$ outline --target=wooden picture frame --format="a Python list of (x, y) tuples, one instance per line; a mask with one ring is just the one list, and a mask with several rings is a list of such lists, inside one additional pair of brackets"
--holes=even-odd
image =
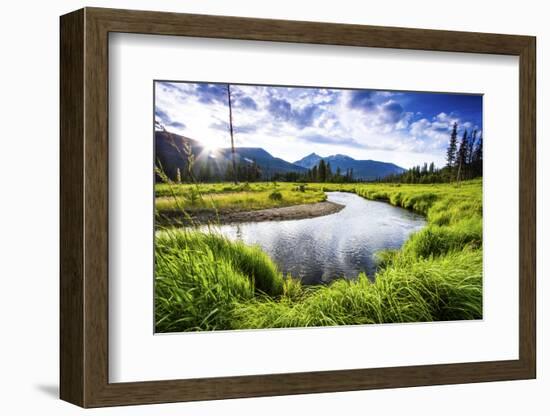
[[(60, 52), (61, 167), (60, 326), (60, 395), (62, 399), (83, 407), (93, 407), (342, 391), (536, 378), (535, 276), (536, 252), (536, 152), (535, 146), (536, 113), (535, 64), (536, 42), (534, 37), (523, 36), (322, 23), (92, 8), (86, 8), (62, 16), (60, 22), (61, 37)], [(490, 54), (519, 56), (520, 181), (519, 234), (519, 359), (515, 360), (348, 370), (124, 383), (109, 383), (108, 374), (108, 115), (108, 36), (110, 32), (305, 43)]]

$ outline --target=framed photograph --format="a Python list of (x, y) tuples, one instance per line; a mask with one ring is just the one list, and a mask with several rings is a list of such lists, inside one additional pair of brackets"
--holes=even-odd
[(526, 379), (536, 377), (535, 290), (535, 159), (535, 37), (91, 8), (61, 16), (61, 213), (60, 398), (83, 407), (92, 407)]

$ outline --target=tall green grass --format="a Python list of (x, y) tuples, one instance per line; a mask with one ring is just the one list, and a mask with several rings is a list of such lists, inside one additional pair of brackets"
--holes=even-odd
[(283, 291), (283, 279), (271, 259), (260, 248), (248, 246), (239, 242), (231, 242), (225, 238), (215, 234), (182, 229), (157, 232), (155, 243), (155, 311), (157, 332), (167, 332), (193, 330), (206, 330), (225, 329), (232, 326), (232, 309), (235, 302), (253, 299), (255, 295), (279, 296)]
[(312, 184), (312, 188), (353, 192), (365, 198), (385, 201), (421, 213), (427, 217), (428, 225), (410, 237), (401, 249), (379, 253), (379, 268), (373, 280), (361, 273), (355, 280), (338, 279), (327, 285), (305, 287), (290, 276), (283, 277), (269, 257), (259, 248), (228, 240), (215, 233), (206, 233), (191, 229), (174, 229), (157, 233), (155, 254), (156, 264), (156, 327), (159, 332), (224, 329), (292, 327), (478, 319), (482, 318), (482, 213), (481, 180), (465, 182), (459, 186), (452, 184), (423, 185), (349, 184)]
[(382, 323), (415, 322), (473, 319), (478, 319), (482, 316), (481, 252), (465, 251), (438, 258), (414, 261), (402, 260), (379, 272), (373, 284), (363, 273), (354, 281), (341, 279), (304, 293), (302, 297), (294, 300), (286, 297), (278, 300), (266, 298), (242, 302), (238, 302), (233, 310), (233, 328), (264, 328), (348, 325)]

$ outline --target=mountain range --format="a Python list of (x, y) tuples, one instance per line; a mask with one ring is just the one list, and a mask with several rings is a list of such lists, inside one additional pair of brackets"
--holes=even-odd
[(349, 169), (353, 169), (353, 177), (358, 179), (367, 180), (373, 180), (393, 174), (399, 174), (405, 172), (405, 169), (394, 164), (390, 163), (372, 160), (357, 160), (348, 156), (340, 154), (322, 157), (315, 153), (312, 153), (307, 156), (294, 162), (294, 165), (300, 166), (309, 169), (318, 164), (321, 159), (330, 164), (331, 170), (334, 174), (339, 167), (343, 175)]
[[(371, 160), (357, 160), (345, 155), (338, 154), (326, 157), (322, 157), (313, 153), (293, 163), (284, 160), (273, 156), (263, 148), (243, 147), (235, 147), (236, 164), (240, 165), (248, 165), (257, 164), (261, 173), (261, 178), (267, 180), (272, 178), (276, 174), (286, 174), (292, 172), (303, 174), (319, 163), (321, 159), (329, 163), (334, 174), (339, 167), (343, 175), (349, 169), (353, 169), (353, 178), (363, 180), (372, 180), (392, 174), (404, 172), (404, 169), (394, 164)], [(156, 164), (161, 166), (165, 173), (172, 179), (176, 178), (178, 169), (182, 172), (187, 172), (188, 155), (192, 153), (194, 160), (193, 169), (196, 174), (206, 167), (212, 177), (224, 177), (232, 162), (231, 148), (222, 148), (214, 151), (206, 149), (199, 141), (183, 136), (163, 131), (155, 131), (155, 154)]]

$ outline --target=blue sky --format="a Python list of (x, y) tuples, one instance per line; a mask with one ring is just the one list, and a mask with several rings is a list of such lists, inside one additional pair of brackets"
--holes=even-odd
[[(458, 123), (460, 138), (464, 129), (482, 129), (482, 95), (364, 90), (239, 85), (231, 84), (235, 146), (262, 147), (273, 155), (292, 162), (314, 152), (322, 156), (345, 154), (357, 159), (371, 159), (395, 163), (406, 168), (426, 162), (435, 162), (438, 167), (445, 164), (445, 153), (453, 123)], [(199, 141), (209, 148), (230, 147), (228, 101), (226, 84), (174, 82), (155, 82), (155, 119), (171, 131)]]

